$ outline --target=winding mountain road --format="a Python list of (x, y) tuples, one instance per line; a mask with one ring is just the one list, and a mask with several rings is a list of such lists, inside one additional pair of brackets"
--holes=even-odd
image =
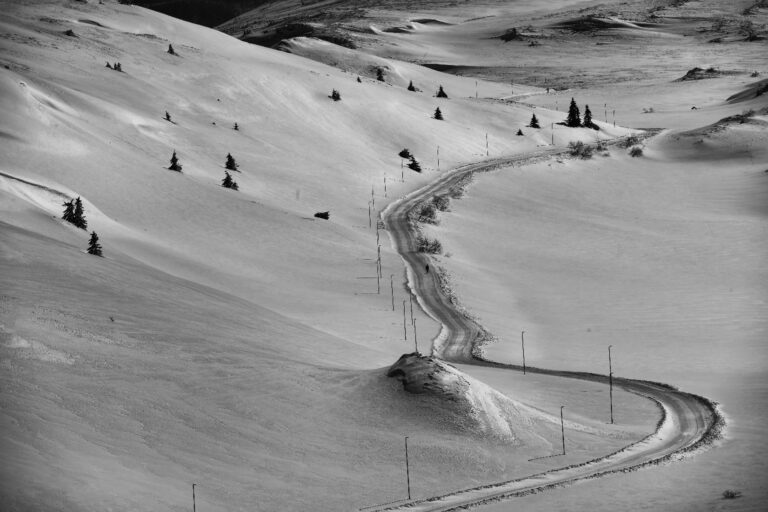
[[(670, 460), (710, 443), (720, 435), (725, 422), (713, 403), (705, 398), (681, 391), (664, 384), (629, 379), (613, 378), (615, 386), (655, 401), (664, 412), (655, 432), (644, 439), (605, 457), (515, 480), (469, 489), (446, 495), (383, 507), (377, 510), (441, 511), (464, 509), (507, 498), (524, 495), (582, 480), (617, 472), (625, 472)], [(394, 246), (406, 263), (408, 284), (424, 311), (443, 326), (433, 345), (433, 355), (450, 362), (487, 366), (519, 371), (522, 367), (497, 363), (483, 359), (477, 349), (485, 334), (483, 327), (459, 310), (442, 286), (436, 272), (422, 271), (429, 262), (429, 255), (416, 251), (417, 229), (409, 220), (410, 213), (422, 203), (436, 195), (447, 194), (474, 173), (529, 163), (567, 153), (563, 148), (550, 148), (545, 150), (471, 164), (449, 171), (430, 184), (392, 204), (382, 213), (382, 220), (391, 237)], [(603, 375), (526, 367), (527, 371), (557, 377), (587, 380), (608, 383), (608, 377)]]

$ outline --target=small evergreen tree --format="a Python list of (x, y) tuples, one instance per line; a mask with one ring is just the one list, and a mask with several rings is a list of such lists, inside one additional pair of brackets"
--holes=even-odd
[(536, 113), (532, 114), (532, 117), (528, 126), (532, 128), (540, 128), (540, 126), (537, 118), (535, 114)]
[(74, 204), (74, 200), (70, 200), (63, 203), (64, 209), (65, 207), (63, 214), (61, 218), (67, 222), (74, 223), (74, 208), (75, 208)]
[(416, 90), (415, 85), (414, 87), (413, 83), (411, 79), (407, 88), (408, 91), (415, 92)]
[(237, 122), (235, 122), (233, 128), (235, 131), (239, 131), (239, 126)]
[(77, 197), (75, 201), (72, 223), (77, 227), (81, 229), (87, 229), (87, 222), (85, 218), (84, 211), (84, 207), (81, 198)]
[(357, 82), (360, 83), (362, 83), (362, 81), (360, 77), (358, 75), (357, 80)]
[(103, 257), (103, 253), (101, 245), (99, 243), (99, 239), (95, 231), (92, 231), (87, 250), (88, 254)]
[(434, 113), (433, 118), (437, 120), (442, 120), (444, 119), (441, 111), (439, 107), (437, 107)]
[(443, 89), (442, 85), (440, 85), (436, 95), (436, 97), (441, 98), (449, 98)]
[(175, 151), (174, 149), (172, 156), (170, 160), (170, 164), (171, 164), (168, 169), (174, 171), (181, 172), (182, 168), (182, 166), (179, 162)]
[(583, 123), (582, 123), (584, 127), (592, 128), (596, 125), (593, 124), (592, 118), (592, 114), (590, 110), (588, 105), (585, 105), (585, 110), (584, 114)]
[(568, 116), (566, 122), (566, 126), (571, 127), (580, 127), (581, 125), (580, 111), (574, 99), (572, 98), (569, 108)]
[(239, 167), (235, 160), (229, 152), (226, 157), (225, 167), (227, 170), (238, 171), (239, 171), (238, 167)]
[(167, 52), (168, 53), (172, 55), (176, 55), (176, 54), (172, 45), (173, 44), (169, 44), (169, 46)]
[(106, 67), (110, 69), (113, 69), (111, 64), (107, 61), (106, 63)]
[(382, 68), (377, 68), (377, 80), (380, 81), (384, 82), (385, 81)]
[(225, 176), (221, 184), (222, 187), (235, 190), (239, 190), (239, 186), (227, 171), (225, 171)]
[(518, 129), (517, 134), (515, 135), (519, 136), (523, 136), (524, 135), (522, 129)]
[(422, 172), (421, 166), (420, 165), (413, 155), (410, 156), (410, 161), (408, 165), (408, 167), (416, 172)]
[(412, 156), (409, 150), (410, 149), (405, 148), (399, 152), (398, 155), (399, 156), (402, 158), (411, 158)]
[(331, 94), (329, 97), (335, 101), (340, 101), (341, 99), (340, 93), (335, 89), (333, 89)]
[(172, 122), (171, 116), (168, 111), (165, 111), (165, 120)]

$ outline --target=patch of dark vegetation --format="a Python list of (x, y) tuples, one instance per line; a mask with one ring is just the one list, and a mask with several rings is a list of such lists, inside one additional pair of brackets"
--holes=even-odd
[(352, 39), (347, 35), (332, 29), (321, 27), (317, 27), (308, 23), (292, 22), (270, 29), (266, 29), (259, 34), (249, 33), (242, 37), (243, 41), (271, 48), (275, 47), (285, 40), (297, 37), (311, 37), (329, 42), (347, 48), (354, 49), (357, 47)]
[(626, 25), (609, 19), (600, 18), (595, 16), (584, 16), (574, 19), (568, 20), (553, 24), (552, 27), (576, 33), (593, 33), (602, 30), (617, 28), (626, 28)]
[(452, 23), (447, 22), (435, 19), (423, 18), (419, 18), (421, 19), (416, 19), (410, 20), (413, 22), (423, 24), (448, 25), (452, 25)]
[(502, 35), (497, 38), (501, 39), (503, 42), (507, 42), (517, 40), (522, 40), (523, 38), (520, 32), (515, 28), (511, 28), (507, 30)]
[(390, 33), (411, 33), (412, 29), (408, 27), (389, 27), (391, 28), (387, 28), (383, 29), (383, 32)]
[(737, 75), (743, 72), (737, 71), (720, 70), (716, 68), (710, 67), (705, 69), (698, 67), (694, 67), (686, 72), (684, 76), (676, 80), (676, 82), (716, 78), (722, 76)]
[(270, 0), (119, 0), (123, 4), (135, 4), (190, 22), (208, 27), (214, 27), (267, 2)]
[(81, 23), (88, 24), (104, 28), (104, 27), (105, 26), (100, 23), (92, 20), (84, 19), (79, 19), (78, 22)]
[(318, 212), (314, 214), (314, 217), (322, 219), (327, 220), (330, 218), (330, 212), (328, 211), (324, 211), (326, 212)]
[(741, 497), (742, 495), (743, 494), (739, 491), (732, 490), (730, 489), (726, 489), (722, 494), (723, 499), (736, 499)]
[(416, 239), (416, 251), (431, 254), (441, 254), (443, 249), (440, 241), (436, 239), (431, 239), (425, 236), (421, 235)]

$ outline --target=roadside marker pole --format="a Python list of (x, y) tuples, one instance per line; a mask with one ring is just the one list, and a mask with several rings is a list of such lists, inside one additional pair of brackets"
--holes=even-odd
[(413, 298), (412, 294), (409, 295), (410, 307), (410, 312), (411, 324), (414, 325), (415, 325), (414, 321), (415, 322), (413, 314), (413, 302), (412, 298)]
[(524, 376), (526, 373), (526, 364), (525, 359), (524, 340), (524, 336), (525, 330), (521, 331), (522, 354), (523, 360), (523, 366)]
[(404, 336), (404, 340), (407, 341), (406, 317), (406, 302), (407, 301), (403, 300), (403, 324)]
[(486, 139), (486, 156), (489, 156), (489, 149), (488, 138), (488, 134), (487, 132), (485, 137)]
[(561, 419), (561, 423), (562, 441), (563, 455), (565, 455), (566, 454), (565, 445), (564, 428), (563, 415), (563, 410), (564, 406), (561, 406), (561, 412), (560, 410)]
[(414, 318), (413, 323), (414, 338), (415, 346), (415, 350), (417, 354), (419, 354), (418, 347), (417, 334), (416, 325), (416, 321)]
[(390, 278), (391, 290), (391, 297), (392, 311), (395, 311), (394, 298), (393, 279), (394, 274), (391, 274)]
[(614, 422), (613, 414), (612, 393), (612, 370), (611, 349), (612, 345), (609, 345), (608, 349), (609, 363), (609, 389), (610, 411), (610, 423), (613, 424)]
[(371, 209), (371, 204), (369, 200), (368, 205), (368, 210), (369, 226), (369, 230), (372, 226)]
[(437, 146), (437, 169), (439, 172), (440, 166), (439, 147), (440, 146)]
[(384, 177), (384, 185), (385, 199), (387, 196), (387, 187), (386, 174)]
[(193, 507), (193, 512), (196, 512), (196, 507), (195, 492), (195, 488), (196, 484), (194, 482), (192, 485), (192, 489)]
[(406, 468), (407, 484), (408, 496), (408, 500), (412, 499), (411, 498), (410, 483), (409, 469), (408, 448), (408, 436), (405, 436), (405, 446)]

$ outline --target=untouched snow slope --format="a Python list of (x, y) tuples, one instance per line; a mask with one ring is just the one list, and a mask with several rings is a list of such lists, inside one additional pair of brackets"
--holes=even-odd
[[(530, 458), (553, 452), (552, 427), (531, 434), (518, 448), (469, 430), (442, 415), (441, 403), (405, 394), (382, 370), (411, 345), (402, 340), (401, 313), (391, 311), (385, 276), (391, 275), (397, 304), (406, 299), (401, 262), (382, 239), (383, 294), (375, 294), (376, 229), (368, 226), (368, 203), (374, 190), (373, 218), (387, 203), (436, 177), (436, 148), (440, 145), (440, 170), (486, 157), (486, 135), (491, 155), (533, 150), (549, 141), (550, 131), (513, 135), (530, 120), (530, 108), (458, 97), (440, 101), (430, 96), (440, 83), (422, 84), (423, 95), (367, 80), (303, 58), (244, 44), (225, 35), (129, 5), (49, 1), (24, 5), (4, 0), (0, 62), (0, 318), (2, 503), (8, 510), (187, 510), (194, 482), (200, 510), (338, 510), (404, 497), (402, 438), (411, 435), (413, 493), (423, 496), (531, 473)], [(575, 455), (585, 458), (613, 451), (654, 428), (653, 410), (628, 426), (601, 427), (590, 413), (571, 425)], [(64, 200), (82, 196), (89, 229), (98, 232), (106, 258), (85, 255), (88, 234), (59, 220)], [(227, 152), (239, 162), (239, 193), (219, 187)], [(426, 170), (403, 175), (397, 153), (408, 146)], [(415, 310), (422, 339), (433, 336), (436, 327)], [(536, 109), (543, 126), (563, 119), (562, 113)], [(530, 409), (507, 409), (519, 425), (531, 419)], [(183, 165), (183, 174), (165, 169), (174, 149)], [(573, 130), (570, 139), (591, 140), (592, 130)], [(481, 85), (486, 95), (504, 95), (502, 86)], [(442, 123), (429, 118), (438, 104), (447, 118)], [(329, 222), (313, 218), (314, 212), (331, 210)], [(342, 92), (340, 103), (327, 98), (333, 88)], [(123, 73), (106, 68), (105, 63), (121, 62)], [(622, 135), (628, 130), (605, 128), (605, 135)], [(435, 72), (421, 72), (422, 79), (438, 80)], [(472, 91), (474, 79), (455, 90)], [(533, 465), (556, 468), (557, 460)], [(178, 55), (165, 53), (171, 43)]]

